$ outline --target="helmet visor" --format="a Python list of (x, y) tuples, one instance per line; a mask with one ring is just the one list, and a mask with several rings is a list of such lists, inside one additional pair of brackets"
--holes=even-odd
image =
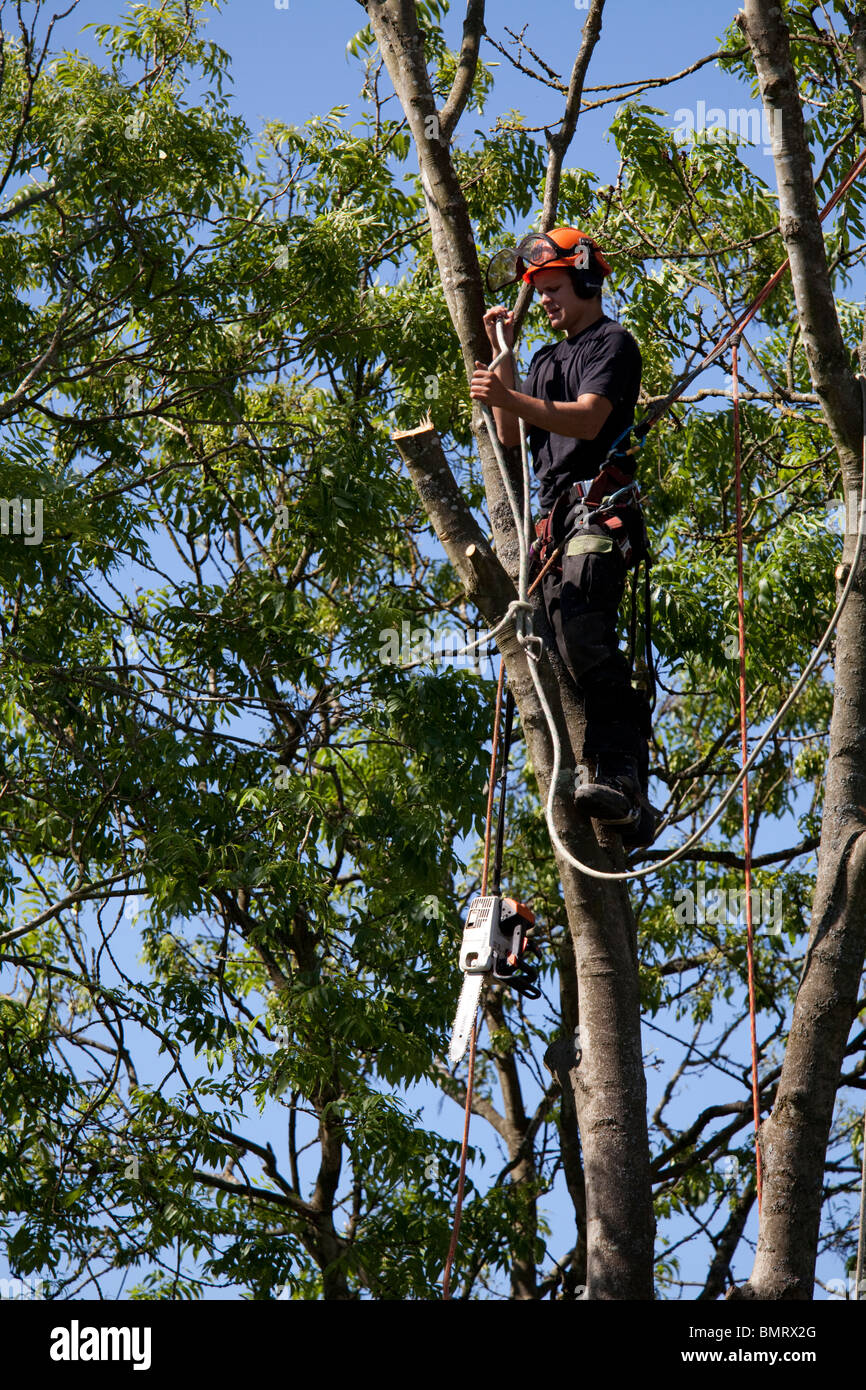
[(525, 267), (519, 256), (517, 246), (508, 246), (495, 253), (489, 262), (486, 271), (486, 279), (488, 288), (491, 294), (496, 294), (502, 289), (520, 279), (524, 272)]
[[(548, 236), (542, 233), (531, 233), (524, 237), (517, 246), (508, 246), (495, 253), (488, 263), (486, 275), (488, 289), (492, 295), (523, 277), (548, 265), (573, 267), (578, 270), (590, 270), (591, 242), (583, 237), (567, 250), (561, 247)], [(607, 270), (606, 262), (601, 262)]]
[(565, 264), (581, 270), (589, 269), (590, 243), (585, 239), (577, 242), (573, 247), (565, 250), (544, 233), (532, 233), (523, 238), (517, 248), (517, 254), (531, 269), (540, 269), (548, 263), (555, 261), (560, 265)]

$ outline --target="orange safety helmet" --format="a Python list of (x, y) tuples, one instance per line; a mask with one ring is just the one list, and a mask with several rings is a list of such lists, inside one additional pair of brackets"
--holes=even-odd
[(562, 267), (575, 272), (577, 292), (584, 298), (591, 298), (601, 290), (604, 277), (612, 271), (610, 266), (591, 237), (574, 227), (557, 227), (546, 233), (536, 232), (526, 235), (516, 246), (512, 244), (502, 248), (491, 257), (486, 270), (487, 288), (494, 294), (521, 278), (532, 286), (534, 276), (542, 270)]
[(611, 272), (611, 268), (593, 239), (576, 227), (556, 227), (547, 233), (524, 238), (518, 249), (522, 260), (529, 263), (522, 278), (526, 283), (533, 285), (533, 276), (541, 271), (560, 267), (585, 272), (587, 277), (586, 288), (593, 294), (600, 288), (604, 277)]

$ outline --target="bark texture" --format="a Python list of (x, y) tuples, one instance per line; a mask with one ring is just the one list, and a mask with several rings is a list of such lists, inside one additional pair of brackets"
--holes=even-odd
[[(556, 855), (574, 949), (581, 1022), (582, 1059), (569, 1073), (583, 1150), (586, 1193), (587, 1297), (591, 1299), (651, 1299), (653, 1295), (653, 1218), (634, 920), (625, 886), (589, 880)], [(482, 282), (468, 209), (451, 159), (450, 136), (469, 91), (463, 62), (442, 112), (436, 112), (413, 0), (366, 0), (364, 5), (393, 85), (408, 120), (417, 152), (435, 253), (447, 304), (468, 373), (476, 360), (488, 360)], [(484, 426), (477, 414), (476, 433), (496, 547), (495, 556), (483, 539), (453, 478), (433, 430), (399, 435), (396, 441), (443, 547), (488, 623), (498, 621), (513, 596), (518, 554), (514, 527)], [(500, 642), (542, 800), (546, 800), (552, 768), (552, 748), (523, 652), (512, 634)], [(562, 668), (544, 657), (540, 666), (563, 743), (563, 789), (575, 767), (575, 750), (582, 749), (582, 721), (572, 693), (563, 684)], [(615, 867), (567, 796), (556, 801), (556, 829), (569, 849), (584, 862), (603, 869)], [(483, 23), (483, 6), (468, 4), (463, 54), (472, 63), (473, 37)], [(600, 20), (602, 0), (593, 0), (591, 15)], [(536, 632), (544, 625), (538, 614)]]
[[(834, 699), (818, 872), (809, 943), (773, 1111), (761, 1129), (764, 1181), (759, 1243), (751, 1279), (736, 1296), (764, 1299), (811, 1300), (822, 1203), (825, 1156), (847, 1039), (854, 1018), (866, 944), (866, 658), (866, 610), (863, 560), (837, 630)], [(780, 202), (780, 228), (790, 262), (797, 312), (812, 379), (842, 465), (846, 498), (859, 497), (862, 438), (860, 394), (844, 344), (834, 301), (814, 190), (811, 158), (783, 14), (771, 0), (747, 0), (740, 21), (751, 48), (764, 106), (782, 124), (774, 155)], [(847, 535), (845, 557), (850, 565), (856, 537)]]

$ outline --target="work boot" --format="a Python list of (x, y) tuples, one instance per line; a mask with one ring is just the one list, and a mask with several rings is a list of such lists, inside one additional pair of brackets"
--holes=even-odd
[(621, 830), (622, 842), (625, 849), (645, 848), (652, 844), (656, 836), (661, 818), (661, 814), (652, 806), (642, 791), (639, 795), (639, 813), (637, 821), (631, 824), (623, 826)]
[(626, 755), (600, 755), (595, 780), (575, 787), (574, 798), (577, 809), (603, 824), (618, 827), (624, 835), (627, 827), (638, 831), (642, 813), (640, 781), (637, 760)]
[(639, 800), (640, 812), (638, 820), (635, 824), (623, 827), (622, 838), (624, 849), (647, 848), (654, 841), (661, 819), (661, 814), (651, 804), (648, 798), (649, 772), (649, 749), (647, 740), (641, 740), (638, 758), (638, 771), (640, 786)]

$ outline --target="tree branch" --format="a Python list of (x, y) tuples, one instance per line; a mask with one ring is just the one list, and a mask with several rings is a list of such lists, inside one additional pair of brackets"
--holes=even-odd
[(463, 36), (457, 70), (447, 99), (441, 111), (439, 119), (441, 138), (448, 143), (470, 95), (477, 67), (480, 42), (484, 29), (485, 7), (484, 0), (467, 0), (467, 10), (463, 28)]

